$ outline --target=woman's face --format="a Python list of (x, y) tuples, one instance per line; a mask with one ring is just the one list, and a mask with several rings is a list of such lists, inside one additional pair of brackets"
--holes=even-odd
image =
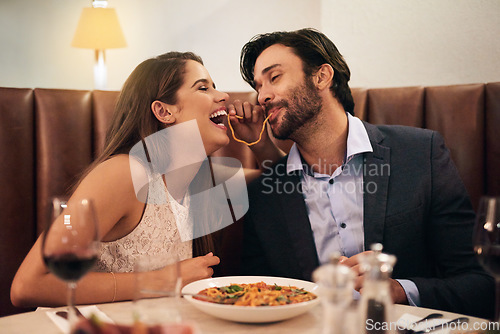
[(175, 116), (175, 124), (181, 123), (191, 120), (196, 120), (205, 148), (207, 156), (229, 143), (229, 138), (227, 135), (227, 128), (223, 125), (223, 120), (227, 115), (227, 111), (225, 105), (225, 101), (229, 98), (228, 94), (217, 90), (206, 68), (201, 64), (192, 60), (186, 60), (185, 69), (184, 83), (177, 92), (177, 103), (174, 108)]

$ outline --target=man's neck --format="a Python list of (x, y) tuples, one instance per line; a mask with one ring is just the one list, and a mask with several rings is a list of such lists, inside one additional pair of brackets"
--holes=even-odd
[(304, 159), (314, 172), (330, 175), (340, 166), (343, 164), (347, 148), (348, 121), (347, 116), (341, 105), (338, 102), (329, 108), (323, 108), (320, 114), (315, 120), (300, 130), (294, 138), (300, 153)]

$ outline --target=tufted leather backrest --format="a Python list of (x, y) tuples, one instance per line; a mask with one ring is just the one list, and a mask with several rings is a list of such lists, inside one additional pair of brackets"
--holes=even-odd
[(485, 153), (484, 146), (484, 120), (485, 116), (484, 101), (484, 85), (462, 85), (446, 88), (444, 87), (430, 87), (426, 89), (426, 124), (427, 128), (440, 132), (451, 152), (451, 156), (458, 168), (461, 177), (467, 188), (473, 204), (477, 205), (479, 198), (484, 192), (484, 157)]
[(368, 117), (367, 121), (374, 124), (394, 124), (418, 127), (424, 127), (424, 87), (404, 87), (402, 88), (378, 89), (372, 89), (368, 91)]
[[(106, 131), (119, 93), (115, 91), (83, 91), (73, 90), (0, 88), (0, 158), (0, 251), (8, 256), (0, 256), (0, 316), (22, 311), (10, 305), (10, 285), (14, 275), (22, 260), (47, 222), (47, 203), (52, 196), (63, 194), (72, 186), (82, 172), (102, 149)], [(500, 141), (496, 138), (500, 128), (500, 83), (430, 87), (374, 88), (353, 88), (352, 92), (355, 103), (355, 114), (362, 119), (375, 124), (398, 124), (429, 128), (439, 131), (443, 135), (475, 206), (482, 194), (500, 195)], [(221, 254), (226, 271), (222, 270), (222, 274), (232, 273), (238, 267), (241, 225), (234, 224), (228, 227), (221, 240)], [(228, 156), (238, 158), (244, 167), (254, 168), (257, 162), (248, 147), (233, 140), (231, 135), (231, 141), (229, 145), (216, 152), (214, 156)], [(227, 103), (237, 98), (255, 103), (257, 98), (255, 92), (232, 92)], [(276, 141), (286, 152), (291, 145), (290, 141)]]
[(106, 133), (108, 126), (110, 123), (119, 93), (118, 91), (101, 91), (97, 90), (92, 92), (93, 128), (93, 147), (94, 157), (98, 156), (101, 152), (104, 146)]
[(0, 88), (0, 204), (0, 255), (0, 307), (0, 316), (6, 315), (16, 311), (10, 303), (10, 286), (16, 270), (33, 244), (36, 235), (35, 186), (34, 126), (33, 99), (33, 89)]
[(486, 85), (485, 112), (486, 112), (485, 123), (486, 132), (485, 139), (486, 168), (485, 173), (485, 193), (492, 195), (500, 195), (500, 142), (499, 138), (500, 126), (500, 83), (490, 83)]
[(42, 232), (50, 218), (50, 202), (52, 197), (64, 195), (76, 180), (78, 176), (92, 160), (92, 125), (91, 92), (87, 91), (44, 89), (35, 89), (35, 106), (36, 166), (37, 234)]

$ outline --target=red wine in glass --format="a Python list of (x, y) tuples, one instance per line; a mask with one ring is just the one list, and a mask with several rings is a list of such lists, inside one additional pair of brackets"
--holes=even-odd
[(70, 323), (70, 328), (74, 326), (76, 319), (74, 304), (74, 295), (77, 282), (89, 271), (90, 271), (97, 260), (98, 242), (98, 225), (92, 200), (88, 199), (71, 199), (68, 201), (61, 198), (54, 198), (52, 202), (52, 209), (53, 217), (52, 221), (44, 233), (42, 245), (42, 253), (43, 259), (49, 271), (57, 277), (66, 282), (68, 286), (68, 319)]
[(496, 304), (494, 321), (500, 322), (500, 197), (483, 196), (480, 201), (475, 223), (473, 240), (474, 250), (479, 261), (483, 268), (495, 278), (496, 284)]
[(47, 266), (52, 273), (63, 280), (69, 282), (73, 281), (77, 281), (87, 273), (93, 266), (97, 260), (97, 255), (89, 256), (78, 256), (77, 254), (69, 253), (63, 253), (65, 254), (58, 255), (44, 256), (44, 261)]
[(480, 255), (476, 250), (476, 253), (480, 263), (483, 267), (487, 271), (494, 277), (500, 277), (500, 245), (496, 245), (492, 246), (486, 246), (482, 247)]

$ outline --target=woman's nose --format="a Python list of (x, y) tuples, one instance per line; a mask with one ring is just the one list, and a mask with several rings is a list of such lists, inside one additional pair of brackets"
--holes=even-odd
[(217, 102), (228, 101), (229, 97), (229, 94), (225, 92), (222, 92), (217, 90), (217, 97), (216, 95)]

